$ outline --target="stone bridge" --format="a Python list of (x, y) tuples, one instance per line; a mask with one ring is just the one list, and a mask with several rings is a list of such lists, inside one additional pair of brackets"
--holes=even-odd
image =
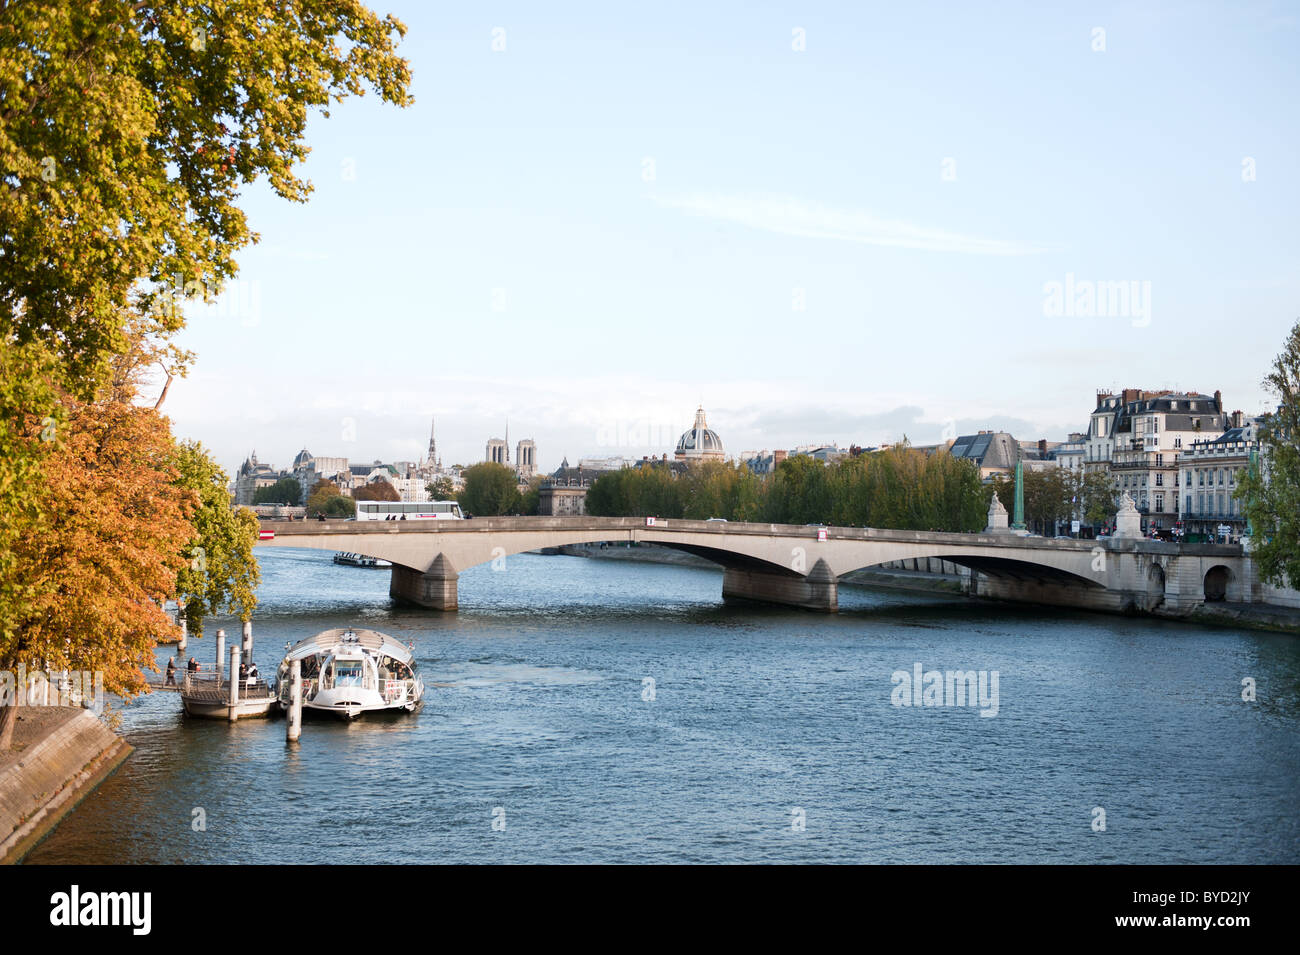
[(1004, 533), (971, 534), (622, 517), (516, 517), (445, 521), (356, 522), (350, 521), (263, 522), (261, 530), (275, 534), (258, 545), (359, 553), (392, 562), (391, 596), (439, 610), (458, 609), (458, 574), (473, 566), (523, 552), (586, 542), (651, 543), (695, 554), (723, 567), (722, 597), (786, 604), (824, 612), (836, 612), (838, 580), (848, 572), (911, 558), (939, 558), (971, 569), (977, 595), (1009, 600), (1115, 611), (1188, 611), (1205, 600), (1251, 602), (1254, 583), (1250, 564), (1239, 546), (1175, 544), (1137, 539), (1091, 541), (1041, 538)]

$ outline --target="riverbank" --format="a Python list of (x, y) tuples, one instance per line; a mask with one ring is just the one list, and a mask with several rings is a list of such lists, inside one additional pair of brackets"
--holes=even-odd
[(76, 707), (47, 707), (25, 706), (20, 709), (11, 750), (0, 754), (0, 865), (20, 862), (59, 822), (123, 763), (133, 748), (117, 736), (89, 710)]

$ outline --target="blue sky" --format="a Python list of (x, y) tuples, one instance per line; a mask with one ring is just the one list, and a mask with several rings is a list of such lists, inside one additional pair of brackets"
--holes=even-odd
[[(312, 199), (299, 206), (253, 186), (245, 202), (262, 242), (241, 255), (241, 278), (217, 307), (194, 310), (182, 343), (199, 353), (192, 376), (174, 385), (167, 404), (179, 433), (203, 440), (231, 470), (249, 452), (284, 467), (300, 447), (359, 460), (418, 458), (435, 414), (444, 463), (480, 461), (489, 436), (534, 437), (546, 470), (566, 456), (668, 452), (701, 400), (730, 451), (828, 441), (873, 444), (907, 435), (918, 443), (984, 427), (1008, 427), (1023, 439), (1056, 438), (1084, 426), (1098, 388), (1222, 389), (1229, 409), (1263, 410), (1262, 376), (1299, 313), (1300, 7), (1297, 3), (1054, 5), (896, 4), (547, 4), (432, 4), (393, 0), (372, 6), (405, 21), (416, 105), (401, 111), (367, 95), (310, 122)], [(1071, 283), (1139, 283), (1124, 315), (1049, 314), (1046, 287)]]

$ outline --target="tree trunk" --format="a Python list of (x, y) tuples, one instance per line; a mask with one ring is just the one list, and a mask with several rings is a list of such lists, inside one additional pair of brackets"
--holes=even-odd
[(6, 701), (4, 705), (0, 705), (0, 752), (7, 752), (11, 747), (18, 714), (17, 694), (21, 690), (15, 686), (14, 691), (15, 695), (13, 699)]

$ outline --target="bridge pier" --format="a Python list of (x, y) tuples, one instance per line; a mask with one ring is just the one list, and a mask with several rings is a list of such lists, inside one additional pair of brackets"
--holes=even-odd
[(395, 563), (392, 567), (390, 579), (390, 596), (396, 599), (407, 601), (423, 607), (444, 611), (454, 611), (458, 609), (458, 574), (440, 554), (428, 571), (424, 572)]
[(725, 600), (737, 599), (793, 606), (821, 612), (834, 613), (838, 611), (838, 580), (830, 571), (824, 560), (818, 560), (809, 574), (804, 576), (733, 567), (724, 567), (722, 595)]

